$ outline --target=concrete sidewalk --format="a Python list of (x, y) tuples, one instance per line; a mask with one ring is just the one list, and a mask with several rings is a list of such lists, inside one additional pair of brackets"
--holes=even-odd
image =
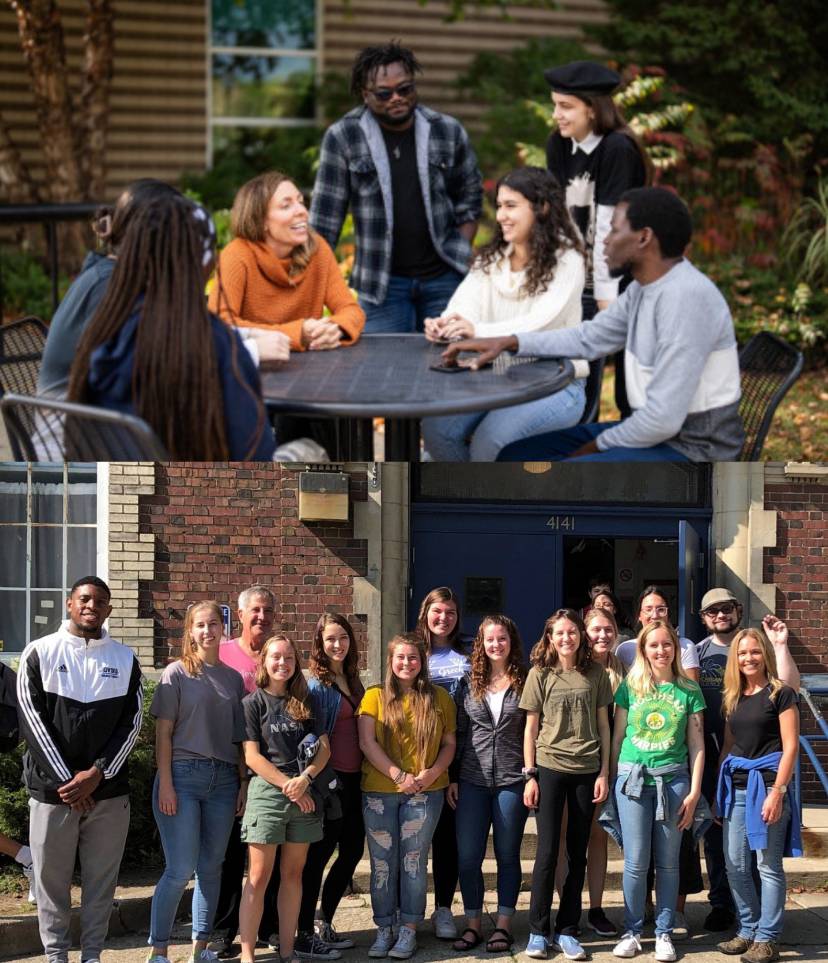
[[(828, 893), (791, 893), (788, 900), (782, 949), (782, 959), (811, 961), (828, 960)], [(143, 963), (147, 955), (146, 937), (148, 926), (149, 900), (145, 896), (121, 900), (113, 919), (104, 963)], [(483, 944), (471, 953), (460, 953), (453, 950), (450, 942), (439, 941), (433, 936), (428, 919), (420, 927), (416, 961), (447, 960), (465, 961), (519, 957), (525, 960), (524, 950), (528, 933), (527, 912), (529, 893), (521, 893), (514, 925), (516, 941), (512, 954), (487, 954)], [(343, 963), (357, 963), (367, 959), (367, 949), (375, 936), (369, 900), (365, 894), (343, 899), (335, 921), (338, 931), (353, 936), (357, 948), (343, 953)], [(723, 963), (727, 958), (716, 950), (716, 944), (724, 935), (705, 932), (701, 927), (709, 908), (703, 894), (688, 897), (687, 914), (691, 929), (691, 939), (676, 944), (680, 958), (691, 958), (697, 963)], [(42, 960), (34, 918), (0, 921), (0, 958), (28, 963)], [(614, 940), (602, 938), (584, 929), (583, 942), (591, 958), (598, 963), (611, 963)], [(185, 963), (189, 955), (189, 927), (182, 923), (176, 927), (169, 955), (172, 963)], [(620, 922), (622, 913), (621, 892), (606, 893), (604, 905), (613, 921)], [(652, 929), (645, 930), (643, 960), (652, 960), (653, 938)], [(279, 956), (270, 950), (260, 949), (257, 958), (268, 963), (277, 963)], [(487, 893), (485, 906), (489, 912), (496, 907), (496, 894)], [(462, 925), (462, 910), (458, 899), (453, 907), (458, 926)], [(484, 933), (490, 932), (494, 925), (493, 919), (484, 917)], [(564, 959), (562, 955), (550, 951), (550, 959)], [(70, 958), (75, 963), (80, 954), (74, 950)]]

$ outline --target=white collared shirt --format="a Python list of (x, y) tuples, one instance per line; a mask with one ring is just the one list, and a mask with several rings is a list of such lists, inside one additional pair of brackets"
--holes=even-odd
[(587, 154), (591, 154), (597, 148), (604, 136), (591, 132), (581, 141), (579, 142), (572, 138), (572, 153), (574, 154), (579, 149)]

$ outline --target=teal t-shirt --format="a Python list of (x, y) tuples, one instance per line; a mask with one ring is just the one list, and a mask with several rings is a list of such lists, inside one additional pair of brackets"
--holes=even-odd
[[(615, 704), (627, 711), (627, 723), (618, 763), (641, 763), (650, 768), (687, 762), (688, 756), (686, 729), (688, 715), (705, 710), (705, 702), (699, 686), (693, 682), (686, 682), (683, 687), (673, 683), (659, 684), (656, 691), (640, 699), (635, 697), (624, 679), (615, 694)], [(645, 783), (653, 784), (654, 780), (648, 776)]]

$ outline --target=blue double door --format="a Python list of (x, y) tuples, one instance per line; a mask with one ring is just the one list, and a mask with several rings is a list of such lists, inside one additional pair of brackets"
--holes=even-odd
[(409, 591), (409, 624), (414, 624), (422, 597), (434, 586), (449, 585), (460, 595), (464, 635), (473, 636), (483, 615), (497, 611), (508, 615), (517, 623), (526, 652), (539, 639), (546, 618), (562, 605), (580, 610), (587, 605), (589, 586), (597, 581), (609, 581), (626, 606), (631, 623), (634, 619), (634, 601), (645, 584), (658, 583), (669, 596), (672, 618), (682, 635), (699, 640), (703, 631), (697, 610), (705, 589), (710, 546), (710, 513), (698, 509), (680, 512), (658, 509), (603, 511), (579, 506), (569, 509), (522, 506), (417, 503), (412, 507)]

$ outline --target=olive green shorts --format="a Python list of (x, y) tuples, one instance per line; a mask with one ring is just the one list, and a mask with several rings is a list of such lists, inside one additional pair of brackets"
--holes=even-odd
[(255, 775), (250, 782), (245, 811), (242, 821), (241, 838), (243, 842), (256, 844), (309, 843), (320, 841), (323, 837), (323, 816), (315, 812), (307, 814), (303, 813), (297, 804), (290, 801), (281, 790)]

